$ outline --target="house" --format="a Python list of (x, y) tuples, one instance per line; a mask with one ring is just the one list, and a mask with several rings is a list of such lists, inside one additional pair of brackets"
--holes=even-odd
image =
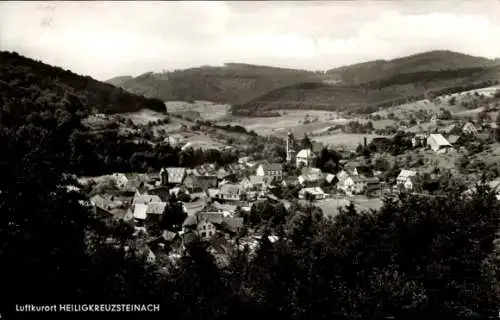
[[(169, 195), (176, 198), (183, 197), (183, 196), (187, 198), (189, 195), (190, 194), (188, 190), (183, 186), (179, 186), (181, 187), (176, 187), (169, 189)], [(185, 200), (180, 200), (183, 201)]]
[(446, 127), (439, 131), (442, 133), (447, 135), (456, 134), (460, 134), (461, 130), (456, 124), (452, 124)]
[(240, 182), (239, 184), (242, 190), (247, 191), (253, 189), (253, 187), (254, 187), (249, 178), (250, 177), (244, 177)]
[(365, 191), (367, 193), (371, 193), (379, 191), (381, 188), (380, 178), (374, 177), (373, 178), (369, 178), (365, 179), (366, 188)]
[(396, 184), (399, 185), (404, 185), (408, 179), (409, 177), (418, 175), (417, 174), (417, 172), (412, 170), (408, 170), (402, 169), (396, 180)]
[(370, 167), (361, 165), (357, 166), (352, 169), (352, 174), (356, 176), (359, 176), (370, 177), (373, 175), (373, 171)]
[(217, 186), (218, 181), (217, 176), (211, 175), (204, 175), (202, 176), (198, 176), (197, 178), (198, 182), (202, 188), (203, 189), (205, 190), (211, 188), (216, 188)]
[(240, 157), (238, 160), (238, 164), (244, 165), (247, 166), (247, 165), (252, 159), (252, 157), (248, 156), (244, 156), (246, 157)]
[(170, 167), (168, 168), (162, 168), (160, 171), (160, 180), (162, 185), (181, 185), (184, 180), (187, 174), (187, 172), (186, 168), (180, 167)]
[(350, 179), (352, 179), (352, 184), (350, 187), (350, 193), (355, 194), (361, 194), (365, 192), (366, 190), (367, 185), (366, 180), (365, 178), (358, 176), (354, 176)]
[(219, 198), (223, 200), (225, 200), (236, 201), (241, 200), (242, 191), (239, 185), (233, 184), (224, 184), (220, 189), (220, 193)]
[(448, 142), (453, 145), (457, 143), (458, 143), (459, 139), (460, 141), (460, 136), (458, 135), (449, 135), (447, 138)]
[(468, 122), (463, 126), (462, 131), (464, 134), (473, 135), (477, 135), (478, 131), (478, 129), (470, 122)]
[(283, 187), (288, 187), (295, 186), (300, 183), (297, 176), (288, 176), (283, 179), (281, 184), (282, 184)]
[(433, 151), (437, 152), (444, 149), (451, 147), (451, 144), (440, 134), (430, 134), (430, 135), (427, 139), (427, 143), (431, 148)]
[(163, 202), (153, 202), (151, 203), (138, 203), (134, 205), (133, 216), (135, 219), (140, 220), (144, 220), (146, 219), (148, 215), (153, 215), (160, 216), (164, 213), (167, 206), (167, 203)]
[(224, 217), (222, 223), (227, 226), (230, 231), (234, 233), (236, 233), (238, 232), (242, 229), (244, 220), (242, 217)]
[(116, 206), (114, 202), (112, 201), (110, 197), (105, 196), (101, 195), (95, 195), (89, 199), (92, 206), (98, 207), (105, 210), (109, 210)]
[(403, 188), (409, 191), (414, 191), (420, 187), (421, 181), (418, 176), (410, 176), (406, 181), (403, 186), (405, 187)]
[(132, 204), (134, 205), (139, 204), (147, 204), (157, 202), (162, 202), (161, 198), (160, 197), (156, 195), (140, 194), (136, 194), (134, 197)]
[(335, 183), (337, 180), (337, 179), (336, 175), (329, 173), (328, 173), (325, 178), (326, 183), (331, 184)]
[(416, 134), (412, 139), (412, 146), (414, 147), (418, 147), (425, 146), (426, 144), (426, 135), (422, 134)]
[(212, 199), (216, 199), (220, 198), (220, 189), (214, 188), (209, 188), (207, 191), (207, 196)]
[(310, 166), (313, 164), (313, 160), (316, 158), (314, 153), (313, 153), (311, 149), (303, 149), (297, 153), (296, 158), (296, 163), (297, 167), (304, 166)]
[(217, 176), (218, 180), (223, 180), (231, 175), (231, 173), (226, 170), (225, 169), (221, 167), (217, 172)]
[(303, 168), (301, 171), (302, 174), (298, 177), (299, 183), (303, 185), (306, 184), (316, 184), (320, 183), (323, 179), (323, 174), (320, 169), (316, 168)]
[(323, 190), (319, 187), (314, 187), (312, 188), (304, 188), (299, 191), (299, 199), (306, 199), (306, 195), (309, 194), (312, 196), (314, 200), (326, 199), (326, 195)]
[(270, 177), (276, 180), (277, 181), (281, 181), (283, 177), (283, 168), (282, 164), (277, 163), (274, 163), (270, 164), (262, 164), (257, 168), (256, 173), (257, 176), (263, 176)]
[(253, 176), (246, 177), (240, 182), (240, 186), (241, 186), (243, 190), (262, 190), (266, 188), (269, 184), (271, 182), (271, 178), (269, 177), (264, 176), (252, 175)]
[(204, 190), (202, 186), (199, 182), (199, 180), (197, 176), (187, 176), (184, 180), (183, 182), (183, 186), (191, 193), (201, 192)]
[(338, 173), (336, 177), (338, 181), (337, 184), (337, 189), (341, 190), (347, 193), (350, 193), (351, 191), (352, 186), (354, 185), (354, 181), (350, 174), (347, 171), (343, 170)]
[(207, 220), (201, 220), (198, 224), (197, 222), (196, 230), (200, 238), (204, 240), (210, 239), (216, 233), (216, 229), (215, 225), (211, 222)]
[(112, 176), (117, 187), (121, 189), (125, 188), (128, 182), (128, 179), (125, 174), (121, 173), (113, 173)]

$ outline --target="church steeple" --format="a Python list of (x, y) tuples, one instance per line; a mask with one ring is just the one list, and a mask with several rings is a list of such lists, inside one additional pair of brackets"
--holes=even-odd
[(289, 163), (293, 162), (295, 158), (295, 153), (293, 139), (294, 141), (293, 136), (290, 130), (289, 130), (287, 135), (286, 142), (286, 162)]

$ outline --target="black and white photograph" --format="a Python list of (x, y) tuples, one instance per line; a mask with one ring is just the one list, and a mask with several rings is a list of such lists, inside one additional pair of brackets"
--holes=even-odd
[(124, 319), (203, 320), (267, 319), (314, 320), (473, 318), (487, 319), (500, 318), (500, 0), (423, 0), (379, 1), (0, 1), (0, 319)]

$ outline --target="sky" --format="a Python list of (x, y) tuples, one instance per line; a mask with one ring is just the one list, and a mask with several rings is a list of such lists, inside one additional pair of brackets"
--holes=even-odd
[(500, 0), (441, 1), (361, 1), (229, 2), (151, 2), (147, 1), (109, 2), (103, 1), (81, 2), (39, 2), (0, 2), (0, 49), (11, 51), (102, 80), (123, 75), (135, 76), (151, 71), (156, 72), (207, 65), (221, 65), (227, 62), (236, 62), (314, 70), (326, 70), (334, 67), (378, 59), (390, 59), (431, 50), (450, 50), (490, 58), (500, 57)]

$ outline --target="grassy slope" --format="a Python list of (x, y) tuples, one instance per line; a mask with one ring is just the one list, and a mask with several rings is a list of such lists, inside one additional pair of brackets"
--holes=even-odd
[(0, 56), (0, 90), (3, 104), (8, 104), (11, 100), (11, 95), (18, 96), (29, 99), (42, 106), (46, 105), (57, 96), (70, 94), (78, 97), (88, 111), (107, 113), (131, 112), (143, 109), (150, 109), (165, 113), (165, 107), (162, 101), (154, 99), (150, 99), (132, 94), (110, 84), (97, 81), (87, 76), (82, 76), (66, 70), (24, 57), (16, 53), (1, 51)]

